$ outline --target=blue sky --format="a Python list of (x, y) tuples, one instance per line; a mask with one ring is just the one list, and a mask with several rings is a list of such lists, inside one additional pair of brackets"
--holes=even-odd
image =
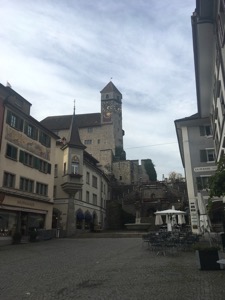
[(76, 114), (100, 112), (100, 91), (111, 79), (123, 95), (123, 127), (125, 131), (124, 146), (128, 159), (142, 159), (151, 158), (155, 166), (159, 181), (173, 171), (184, 174), (179, 152), (175, 129), (174, 120), (189, 116), (197, 112), (191, 22), (191, 16), (195, 8), (195, 0), (69, 0), (34, 0), (0, 0), (0, 18), (1, 22), (0, 31), (0, 81), (4, 86), (8, 80), (12, 87), (32, 104), (31, 115), (39, 121), (48, 116), (54, 115), (73, 114), (73, 102), (76, 98)]

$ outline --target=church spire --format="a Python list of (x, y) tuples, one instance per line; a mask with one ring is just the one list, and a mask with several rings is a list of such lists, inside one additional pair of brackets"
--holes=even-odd
[(70, 132), (70, 139), (68, 143), (68, 145), (76, 148), (76, 147), (81, 149), (85, 149), (86, 147), (87, 146), (83, 145), (80, 139), (79, 131), (76, 120), (75, 111), (75, 99), (74, 101), (73, 114), (71, 119)]

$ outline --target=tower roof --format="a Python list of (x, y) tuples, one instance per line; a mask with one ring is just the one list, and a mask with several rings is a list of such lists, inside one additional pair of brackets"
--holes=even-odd
[(76, 147), (81, 149), (85, 149), (87, 147), (83, 145), (80, 139), (80, 137), (76, 120), (76, 118), (75, 114), (73, 114), (71, 122), (70, 133), (70, 139), (68, 143), (69, 146)]
[(120, 92), (113, 83), (111, 80), (100, 92), (101, 93), (106, 93), (115, 92), (121, 95), (122, 98), (122, 94)]

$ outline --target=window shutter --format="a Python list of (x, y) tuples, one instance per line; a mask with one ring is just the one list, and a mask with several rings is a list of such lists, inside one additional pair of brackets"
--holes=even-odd
[(200, 126), (199, 128), (200, 130), (200, 136), (204, 136), (205, 134), (205, 130), (204, 126)]
[(9, 111), (7, 111), (7, 120), (6, 120), (8, 125), (9, 124), (11, 123), (11, 117), (12, 113)]
[(17, 159), (17, 148), (13, 147), (12, 148), (12, 152), (14, 160), (15, 159)]
[(21, 131), (23, 131), (23, 119), (19, 118), (18, 119), (18, 129)]
[(34, 168), (38, 170), (40, 169), (40, 159), (36, 157), (34, 157)]
[(38, 138), (38, 132), (37, 128), (34, 127), (33, 135), (33, 139), (37, 140)]
[(19, 161), (22, 163), (24, 163), (24, 151), (20, 150)]
[(27, 136), (28, 132), (28, 126), (27, 122), (25, 122), (24, 127), (24, 132)]
[(200, 150), (200, 161), (203, 162), (207, 162), (207, 154), (206, 150)]
[(48, 164), (48, 169), (47, 173), (51, 174), (51, 164)]

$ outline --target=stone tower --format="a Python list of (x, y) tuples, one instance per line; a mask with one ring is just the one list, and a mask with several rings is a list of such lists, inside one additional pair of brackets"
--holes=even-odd
[(123, 149), (123, 138), (124, 132), (122, 128), (122, 95), (115, 85), (111, 81), (102, 89), (101, 94), (101, 122), (103, 126), (106, 125), (112, 125), (113, 127), (113, 132), (115, 149), (113, 149), (116, 153), (116, 149)]

